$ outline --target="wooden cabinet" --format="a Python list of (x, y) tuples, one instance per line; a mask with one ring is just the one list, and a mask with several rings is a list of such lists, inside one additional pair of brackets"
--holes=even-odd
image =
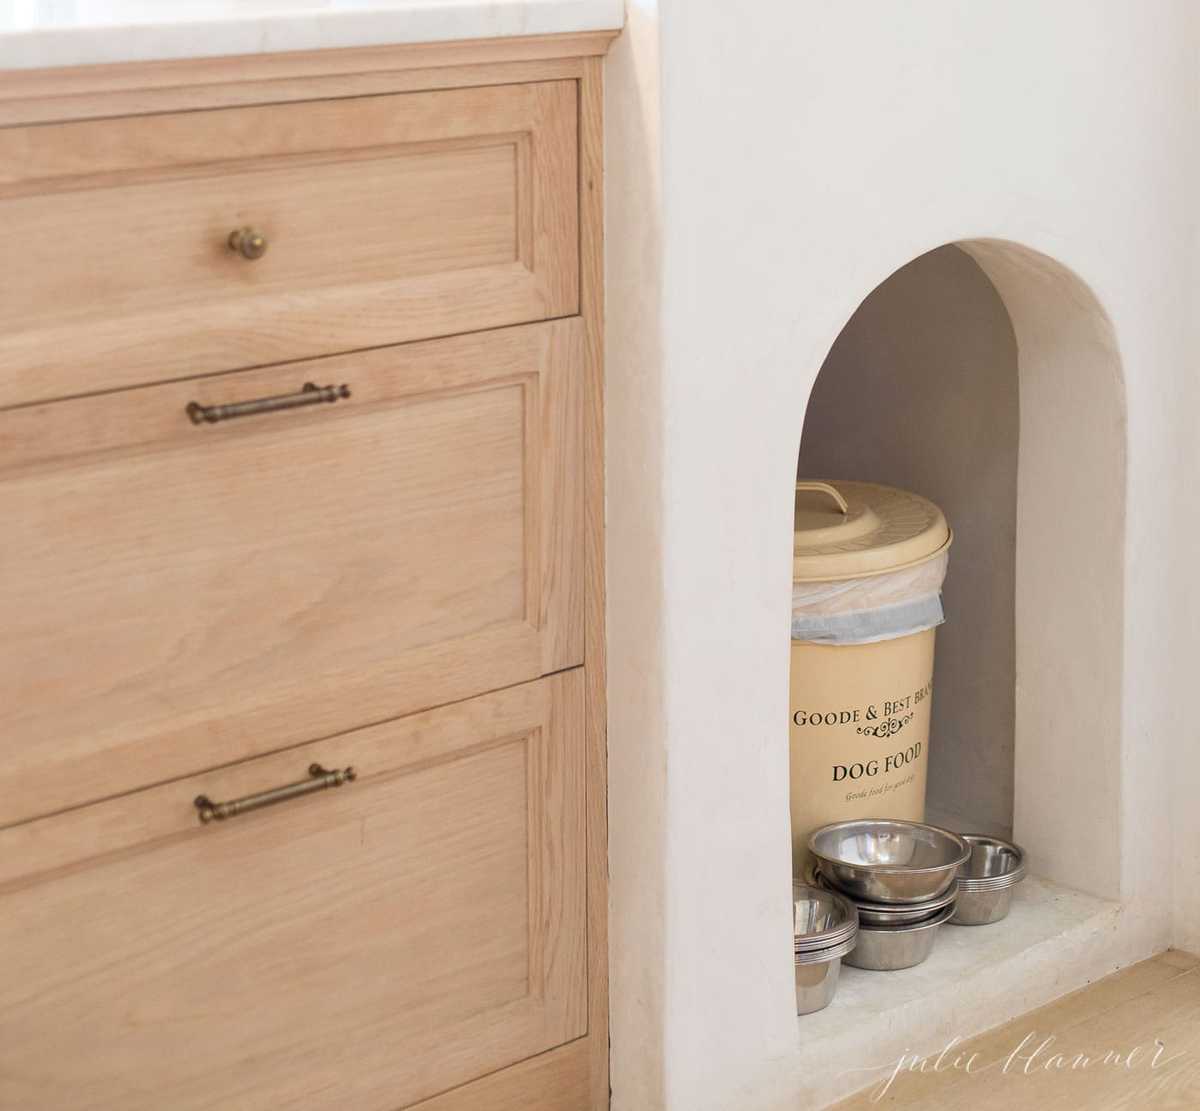
[(598, 1111), (608, 1106), (601, 315), (601, 60), (609, 34), (7, 74), (0, 99), (0, 615), (0, 1107), (36, 1111), (343, 1111)]
[[(0, 833), (0, 860), (8, 890), (0, 898), (0, 951), (9, 970), (0, 987), (0, 1107), (37, 1111), (185, 1111), (206, 1108), (390, 1111), (571, 1040), (586, 1030), (583, 677), (575, 671), (297, 748)], [(194, 795), (225, 799), (303, 779), (313, 763), (357, 770), (355, 781), (203, 826), (195, 820)]]
[[(8, 521), (0, 568), (0, 826), (393, 716), (509, 685), (582, 663), (582, 335), (578, 319), (108, 394), (0, 412), (0, 496)], [(219, 405), (294, 394), (308, 381), (348, 386), (349, 398), (207, 424), (189, 419), (188, 405)]]

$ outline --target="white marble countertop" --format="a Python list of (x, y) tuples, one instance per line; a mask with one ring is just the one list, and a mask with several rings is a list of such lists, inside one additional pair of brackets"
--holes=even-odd
[(623, 25), (624, 0), (0, 0), (0, 70), (185, 58), (616, 29)]

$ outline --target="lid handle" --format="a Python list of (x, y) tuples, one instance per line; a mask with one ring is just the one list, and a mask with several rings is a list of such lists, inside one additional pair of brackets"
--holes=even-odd
[(796, 491), (811, 491), (825, 494), (834, 500), (843, 516), (848, 514), (848, 503), (836, 488), (828, 483), (817, 481), (797, 481), (796, 486)]

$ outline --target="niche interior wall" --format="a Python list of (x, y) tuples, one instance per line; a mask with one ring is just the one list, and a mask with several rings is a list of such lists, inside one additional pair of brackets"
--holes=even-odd
[(927, 788), (927, 820), (961, 831), (1012, 836), (1015, 705), (1015, 581), (1019, 400), (1017, 349), (1011, 321), (996, 289), (972, 257), (948, 245), (919, 257), (895, 272), (870, 293), (845, 326), (822, 365), (809, 399), (800, 446), (798, 477), (864, 480), (899, 486), (930, 498), (944, 510), (955, 534), (943, 594), (947, 622), (938, 630)]

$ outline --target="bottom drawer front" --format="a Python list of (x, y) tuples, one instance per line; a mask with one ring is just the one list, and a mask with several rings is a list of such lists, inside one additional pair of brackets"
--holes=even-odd
[[(5, 883), (0, 901), (0, 948), (7, 971), (0, 994), (0, 1107), (119, 1109), (396, 1109), (577, 1037), (585, 1028), (582, 674), (578, 670), (0, 833)], [(356, 769), (355, 781), (202, 825), (192, 799), (243, 796), (301, 779), (311, 763)]]

